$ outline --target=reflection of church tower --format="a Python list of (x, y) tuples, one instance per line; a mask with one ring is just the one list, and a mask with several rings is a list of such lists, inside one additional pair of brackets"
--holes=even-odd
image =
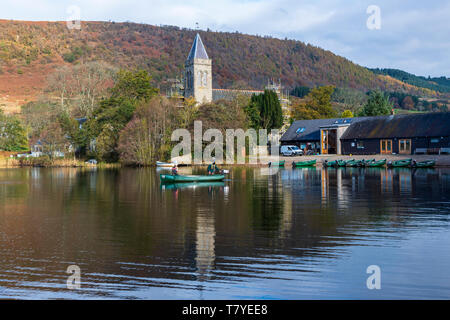
[(207, 278), (209, 274), (213, 267), (215, 259), (215, 222), (214, 215), (206, 213), (204, 214), (198, 214), (197, 218), (196, 243), (196, 264), (198, 275), (199, 280), (203, 280)]
[(198, 103), (207, 103), (212, 102), (212, 61), (208, 56), (199, 34), (197, 34), (186, 62), (185, 66), (186, 70), (185, 81), (185, 98), (193, 97)]

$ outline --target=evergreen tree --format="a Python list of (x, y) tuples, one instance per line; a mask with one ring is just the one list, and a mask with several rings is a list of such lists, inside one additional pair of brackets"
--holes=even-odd
[(308, 87), (302, 86), (298, 86), (300, 87), (295, 87), (290, 93), (291, 95), (296, 97), (301, 98), (305, 97), (310, 91), (311, 89)]
[(390, 115), (393, 105), (389, 102), (389, 98), (386, 95), (379, 91), (372, 91), (369, 96), (369, 98), (367, 102), (362, 109), (359, 114), (359, 116), (369, 116)]
[(7, 116), (0, 112), (0, 150), (7, 151), (24, 151), (28, 150), (28, 140), (25, 128), (24, 127), (19, 120), (19, 119), (13, 116)]
[(252, 123), (254, 128), (262, 128), (270, 130), (271, 129), (280, 128), (283, 124), (283, 118), (281, 105), (277, 93), (271, 90), (265, 90), (263, 94), (257, 95), (253, 95), (251, 99), (249, 107), (246, 109), (251, 118), (256, 122), (258, 118), (256, 110), (260, 111), (259, 112), (259, 125), (256, 123)]

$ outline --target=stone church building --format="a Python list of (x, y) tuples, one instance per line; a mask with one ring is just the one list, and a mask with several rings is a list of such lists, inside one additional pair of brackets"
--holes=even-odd
[(212, 60), (209, 58), (200, 36), (201, 35), (197, 34), (185, 64), (185, 76), (184, 97), (187, 98), (192, 97), (199, 103), (208, 103), (213, 101), (212, 86)]
[[(246, 95), (250, 96), (254, 94), (261, 94), (265, 92), (262, 90), (244, 90), (222, 89), (213, 89), (212, 85), (213, 81), (212, 66), (212, 61), (209, 57), (199, 34), (197, 34), (185, 63), (184, 88), (184, 98), (194, 98), (199, 103), (208, 103), (222, 99), (231, 100), (238, 95)], [(288, 102), (288, 94), (283, 95), (281, 84), (277, 84), (273, 82), (267, 85), (266, 89), (275, 91), (279, 97), (283, 107), (285, 107)]]

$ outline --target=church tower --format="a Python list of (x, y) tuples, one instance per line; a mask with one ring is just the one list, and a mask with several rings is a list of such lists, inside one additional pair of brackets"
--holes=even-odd
[(185, 64), (185, 92), (184, 94), (185, 98), (193, 97), (198, 103), (207, 103), (212, 102), (212, 61), (208, 56), (199, 34), (197, 34)]

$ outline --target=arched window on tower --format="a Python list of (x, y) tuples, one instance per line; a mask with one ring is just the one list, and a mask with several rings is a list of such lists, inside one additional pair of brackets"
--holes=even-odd
[(202, 72), (200, 71), (198, 71), (198, 75), (197, 80), (198, 78), (197, 84), (198, 86), (202, 86)]
[(203, 86), (203, 87), (207, 87), (207, 78), (208, 74), (209, 73), (205, 72), (204, 71), (202, 80)]

